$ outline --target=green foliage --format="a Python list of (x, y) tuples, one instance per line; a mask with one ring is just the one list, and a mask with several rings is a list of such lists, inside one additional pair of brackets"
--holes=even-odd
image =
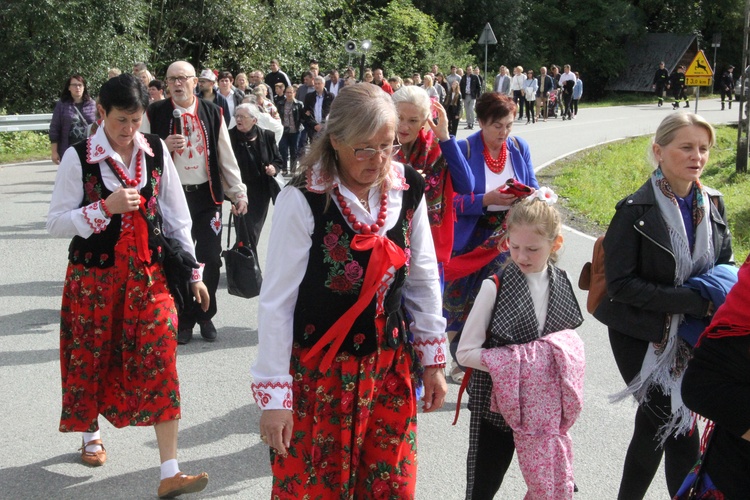
[(106, 78), (109, 66), (118, 66), (129, 69), (135, 60), (145, 59), (148, 44), (140, 39), (143, 12), (147, 11), (147, 4), (142, 0), (123, 2), (103, 2), (96, 0), (38, 0), (34, 2), (19, 0), (6, 0), (0, 8), (0, 47), (0, 77), (7, 82), (12, 82), (12, 91), (0, 95), (0, 107), (5, 107), (9, 113), (49, 112), (58, 98), (69, 75), (78, 72), (86, 77), (91, 88), (96, 89)]
[(38, 159), (48, 159), (50, 156), (50, 145), (47, 133), (31, 131), (23, 131), (21, 132), (12, 132), (0, 133), (0, 164), (20, 162)]

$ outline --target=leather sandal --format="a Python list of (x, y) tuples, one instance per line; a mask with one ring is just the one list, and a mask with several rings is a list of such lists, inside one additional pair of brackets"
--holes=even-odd
[[(81, 460), (87, 465), (95, 467), (104, 465), (107, 459), (107, 454), (101, 440), (97, 439), (84, 444), (79, 450), (81, 453)], [(99, 445), (102, 449), (94, 452), (86, 451), (86, 446)]]

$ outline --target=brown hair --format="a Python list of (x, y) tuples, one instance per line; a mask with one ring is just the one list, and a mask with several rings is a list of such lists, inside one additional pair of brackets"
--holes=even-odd
[(515, 114), (516, 110), (516, 105), (511, 98), (504, 94), (496, 92), (488, 92), (483, 94), (477, 99), (475, 108), (477, 119), (481, 122), (487, 124), (500, 120), (511, 114)]

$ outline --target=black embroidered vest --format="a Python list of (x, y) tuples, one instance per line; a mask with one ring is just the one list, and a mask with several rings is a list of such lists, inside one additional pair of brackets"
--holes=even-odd
[[(514, 263), (510, 262), (506, 268), (496, 275), (500, 284), (496, 298), (486, 340), (482, 347), (488, 349), (510, 344), (518, 344), (530, 342), (548, 334), (568, 329), (575, 329), (584, 321), (572, 287), (566, 273), (553, 265), (548, 265), (549, 281), (549, 299), (545, 324), (540, 335), (538, 325), (530, 292), (524, 275)], [(508, 427), (501, 415), (490, 411), (490, 404), (492, 381), (489, 372), (474, 370), (467, 390), (470, 396), (469, 409), (473, 412), (479, 412), (483, 418), (500, 427)]]
[[(208, 160), (208, 171), (209, 181), (214, 202), (218, 205), (223, 204), (224, 196), (218, 159), (218, 152), (217, 148), (220, 128), (223, 122), (221, 107), (196, 96), (198, 116), (203, 127), (204, 135), (207, 141), (207, 148), (206, 153)], [(150, 125), (151, 132), (157, 135), (163, 140), (175, 133), (175, 127), (173, 115), (174, 107), (170, 98), (152, 103), (146, 111)]]
[[(73, 264), (81, 264), (87, 267), (107, 268), (114, 265), (114, 249), (120, 235), (121, 223), (121, 215), (115, 213), (104, 231), (93, 234), (87, 238), (75, 235), (69, 246), (69, 261)], [(147, 175), (148, 182), (139, 192), (146, 199), (147, 214), (154, 225), (161, 227), (162, 218), (155, 200), (151, 202), (151, 198), (158, 197), (158, 180), (161, 176), (163, 169), (163, 150), (159, 138), (152, 134), (144, 134), (155, 156), (145, 155), (146, 163), (145, 175)], [(84, 186), (84, 194), (80, 207), (86, 206), (97, 201), (107, 198), (112, 192), (103, 184), (99, 162), (91, 164), (87, 163), (87, 151), (88, 141), (82, 141), (74, 146), (79, 158), (82, 170), (82, 182)], [(154, 260), (156, 247), (150, 243), (149, 247), (152, 252), (152, 263)], [(134, 217), (142, 217), (138, 213), (134, 211)]]
[[(294, 341), (305, 347), (312, 347), (344, 313), (357, 301), (372, 250), (361, 252), (350, 248), (351, 241), (357, 233), (350, 228), (341, 212), (325, 194), (314, 193), (298, 186), (311, 207), (315, 222), (308, 265), (300, 287), (294, 314)], [(385, 235), (403, 250), (408, 248), (411, 230), (411, 219), (424, 194), (424, 180), (412, 167), (406, 167), (405, 176), (410, 189), (404, 191), (401, 211), (397, 223)], [(394, 348), (407, 339), (407, 324), (402, 306), (401, 290), (409, 269), (405, 266), (397, 271), (385, 297), (384, 304), (386, 319), (386, 341), (388, 347)], [(369, 355), (378, 348), (375, 325), (377, 295), (355, 321), (340, 349), (356, 356)]]

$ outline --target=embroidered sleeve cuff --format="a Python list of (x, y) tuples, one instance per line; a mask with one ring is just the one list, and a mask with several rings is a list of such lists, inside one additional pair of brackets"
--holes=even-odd
[(446, 362), (446, 339), (444, 335), (440, 337), (427, 340), (415, 340), (414, 345), (421, 362), (423, 366), (428, 367), (439, 365), (444, 365)]
[(105, 216), (100, 206), (100, 202), (98, 201), (82, 208), (82, 212), (85, 220), (88, 225), (93, 231), (95, 233), (99, 233), (105, 230), (111, 220)]
[(251, 386), (254, 398), (261, 410), (273, 410), (277, 409), (292, 410), (292, 382), (291, 377), (284, 377), (284, 380), (254, 383)]
[(203, 279), (203, 273), (205, 265), (206, 264), (200, 263), (199, 262), (200, 267), (197, 269), (193, 269), (192, 275), (190, 281), (192, 283), (196, 282), (204, 280)]

